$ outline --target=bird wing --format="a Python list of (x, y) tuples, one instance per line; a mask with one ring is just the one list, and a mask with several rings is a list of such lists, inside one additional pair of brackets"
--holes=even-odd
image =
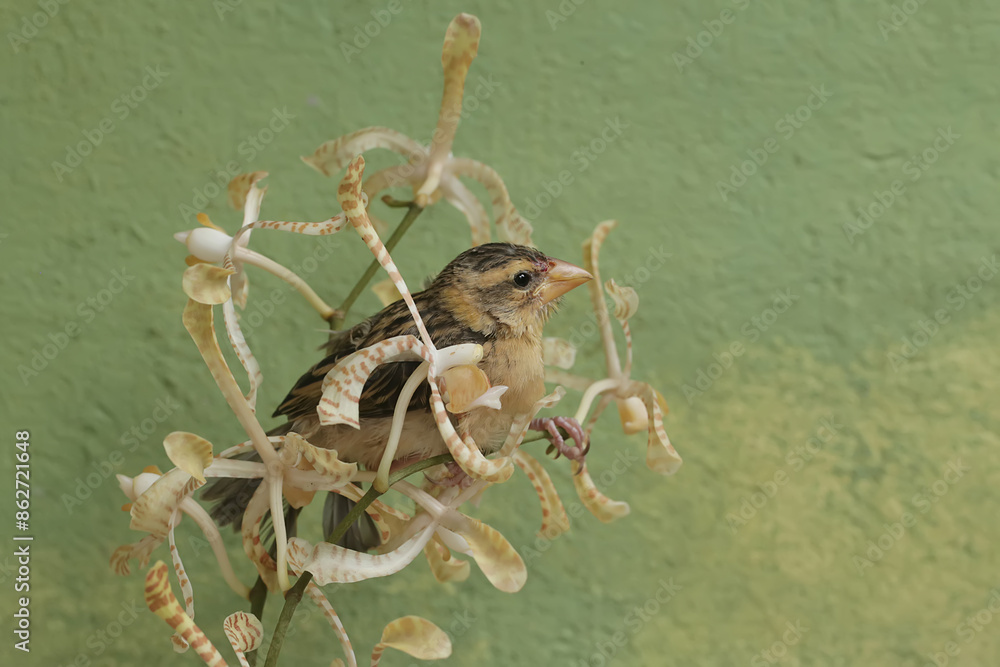
[[(362, 392), (359, 409), (359, 417), (364, 418), (391, 416), (400, 390), (408, 378), (419, 366), (419, 362), (396, 362), (379, 366), (372, 372)], [(315, 412), (322, 395), (322, 386), (325, 375), (334, 368), (343, 356), (330, 355), (301, 377), (272, 416), (285, 416), (291, 421), (311, 415), (315, 417)], [(425, 385), (415, 391), (409, 406), (410, 410), (425, 408), (429, 405), (429, 388)]]
[[(328, 355), (303, 375), (276, 410), (273, 416), (285, 416), (291, 421), (308, 416), (313, 416), (321, 398), (323, 379), (343, 358), (359, 350), (392, 337), (404, 335), (418, 335), (415, 325), (404, 302), (398, 300), (375, 315), (336, 337), (326, 347)], [(417, 360), (379, 365), (370, 375), (361, 394), (359, 412), (361, 419), (392, 416), (401, 388), (419, 365)], [(440, 346), (472, 342), (481, 343), (485, 341), (485, 336), (460, 326), (455, 319), (420, 292), (413, 297), (435, 345)], [(424, 382), (416, 391), (410, 401), (409, 410), (430, 409), (430, 387)]]

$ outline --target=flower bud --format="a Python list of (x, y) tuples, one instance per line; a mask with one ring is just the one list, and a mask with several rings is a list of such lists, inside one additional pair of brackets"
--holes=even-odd
[(617, 404), (620, 418), (624, 432), (628, 435), (646, 431), (648, 430), (648, 413), (642, 399), (637, 396), (630, 396), (624, 399), (617, 399)]
[(185, 244), (193, 255), (207, 262), (216, 263), (222, 261), (232, 242), (232, 237), (216, 229), (208, 227), (200, 227), (192, 230), (175, 234), (174, 238)]

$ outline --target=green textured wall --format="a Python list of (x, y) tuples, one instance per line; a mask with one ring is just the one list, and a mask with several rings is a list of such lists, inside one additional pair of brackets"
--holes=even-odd
[[(172, 655), (165, 625), (141, 609), (142, 577), (112, 577), (106, 563), (114, 546), (133, 540), (112, 478), (68, 509), (64, 496), (96, 469), (134, 473), (149, 462), (167, 463), (159, 443), (172, 430), (194, 430), (220, 446), (242, 438), (180, 322), (182, 249), (170, 235), (194, 225), (181, 206), (191, 206), (231, 229), (239, 220), (218, 195), (205, 205), (194, 199), (227, 163), (271, 172), (265, 215), (315, 221), (336, 213), (335, 185), (298, 161), (327, 139), (367, 125), (387, 125), (428, 141), (441, 97), (440, 44), (447, 22), (461, 10), (482, 18), (483, 43), (470, 75), (496, 84), (461, 124), (454, 153), (484, 160), (502, 173), (517, 205), (534, 215), (537, 245), (555, 255), (578, 260), (580, 242), (600, 219), (621, 220), (604, 253), (606, 277), (636, 276), (642, 304), (634, 322), (639, 378), (658, 385), (673, 408), (666, 425), (686, 463), (677, 477), (663, 479), (638, 465), (605, 490), (632, 504), (632, 516), (608, 526), (586, 516), (530, 565), (528, 584), (515, 596), (497, 592), (475, 571), (465, 584), (440, 586), (420, 563), (399, 575), (335, 591), (332, 597), (362, 654), (390, 618), (415, 612), (456, 630), (454, 664), (604, 664), (670, 665), (925, 665), (994, 665), (1000, 650), (997, 556), (999, 280), (990, 266), (998, 249), (998, 8), (970, 2), (569, 2), (410, 2), (348, 64), (342, 49), (385, 3), (85, 3), (64, 4), (6, 0), (0, 9), (0, 44), (2, 332), (3, 489), (11, 485), (14, 429), (32, 430), (32, 653), (13, 664), (193, 665), (195, 657)], [(292, 299), (251, 334), (267, 377), (260, 404), (273, 405), (315, 355), (317, 319)], [(468, 234), (456, 212), (437, 206), (423, 216), (397, 258), (406, 275), (426, 276), (463, 248)], [(521, 547), (531, 544), (539, 515), (530, 485), (520, 477), (490, 493), (479, 514)], [(220, 620), (239, 603), (217, 579), (211, 555), (187, 555), (201, 621), (226, 652)], [(302, 619), (284, 664), (326, 665), (339, 651), (330, 632), (315, 614)], [(355, 240), (344, 240), (315, 281), (334, 302), (368, 259)], [(644, 450), (641, 436), (623, 437), (610, 414), (596, 433), (591, 467), (603, 471), (620, 455)], [(255, 246), (290, 264), (311, 250), (309, 240), (262, 233)], [(550, 331), (568, 337), (587, 321), (583, 293), (572, 297)], [(13, 609), (11, 542), (0, 553), (4, 629)], [(67, 174), (52, 167), (89, 134), (101, 142)], [(275, 109), (291, 116), (266, 147), (243, 143), (270, 123)], [(18, 372), (49, 342), (66, 343), (35, 377)], [(565, 170), (573, 181), (538, 214), (529, 206)], [(670, 580), (681, 589), (653, 614), (634, 611)], [(598, 156), (580, 157), (611, 121), (621, 128)], [(580, 368), (597, 373), (598, 341), (583, 336)], [(660, 269), (643, 273), (651, 249), (672, 255)], [(566, 468), (550, 466), (566, 500), (573, 494)], [(4, 534), (13, 533), (11, 492), (1, 500)], [(409, 665), (406, 656), (388, 655), (386, 665)], [(258, 291), (277, 284), (254, 274)]]

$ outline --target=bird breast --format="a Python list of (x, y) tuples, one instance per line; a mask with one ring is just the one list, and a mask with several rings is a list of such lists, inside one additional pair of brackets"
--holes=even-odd
[(497, 338), (484, 344), (484, 357), (479, 366), (486, 374), (492, 385), (506, 385), (508, 389), (501, 399), (502, 407), (501, 412), (516, 415), (530, 410), (536, 401), (544, 395), (544, 369), (541, 340), (533, 336), (522, 336), (514, 338)]
[(501, 409), (477, 408), (459, 418), (459, 431), (472, 437), (484, 453), (494, 452), (502, 445), (516, 416), (528, 412), (544, 394), (544, 369), (540, 338), (523, 336), (514, 338), (498, 338), (484, 344), (484, 359), (478, 364), (486, 374), (492, 385), (506, 385), (508, 389), (501, 398)]

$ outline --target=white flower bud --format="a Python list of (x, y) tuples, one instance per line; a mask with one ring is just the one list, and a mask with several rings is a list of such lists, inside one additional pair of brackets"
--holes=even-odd
[(218, 230), (207, 227), (201, 227), (188, 231), (174, 234), (175, 239), (185, 244), (193, 256), (206, 262), (217, 263), (222, 261), (232, 242), (232, 237)]
[(630, 435), (641, 432), (647, 431), (649, 427), (648, 422), (649, 418), (648, 413), (642, 399), (637, 396), (630, 396), (624, 399), (618, 399), (617, 404), (620, 418), (625, 434)]

